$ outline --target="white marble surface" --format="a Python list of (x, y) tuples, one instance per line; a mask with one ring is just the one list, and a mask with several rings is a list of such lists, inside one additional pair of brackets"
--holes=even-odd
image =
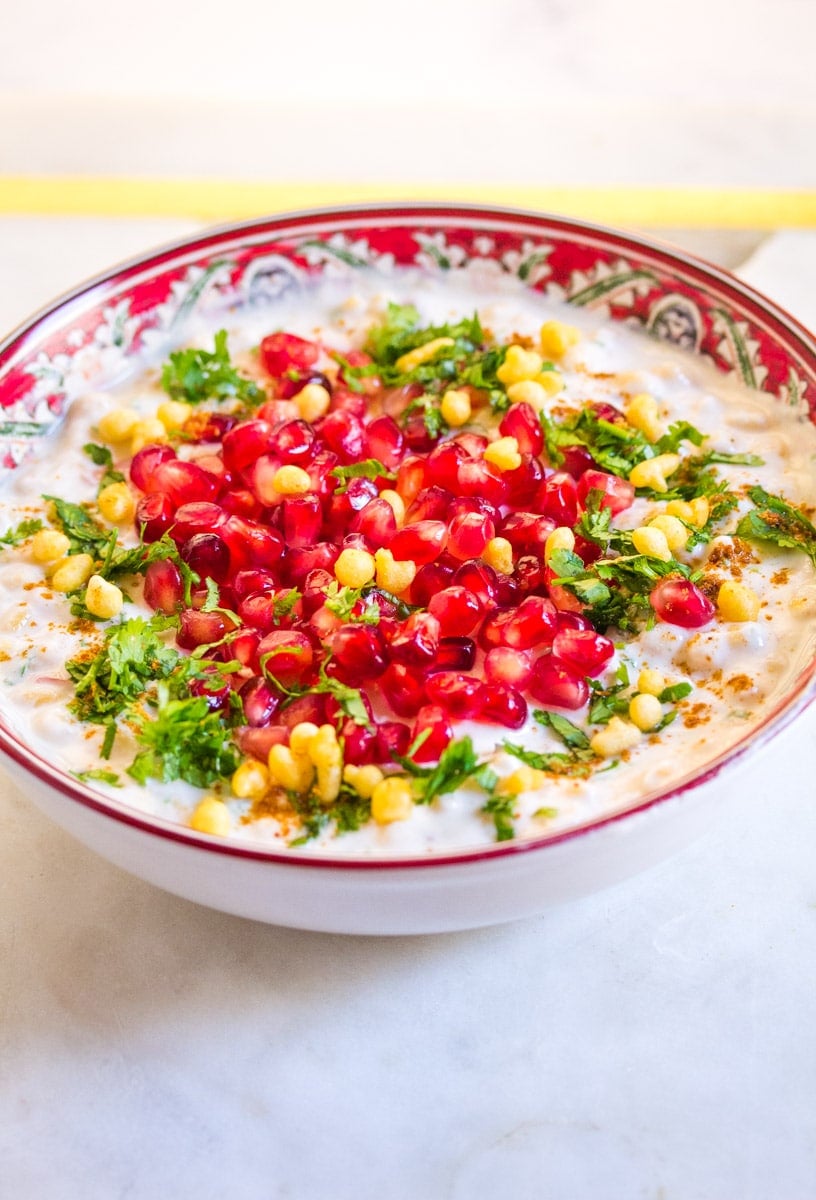
[[(221, 1199), (385, 1200), (809, 1200), (816, 1192), (816, 1038), (812, 1010), (816, 976), (816, 710), (810, 710), (745, 773), (709, 833), (682, 853), (623, 885), (528, 921), (459, 935), (387, 940), (320, 936), (259, 925), (209, 911), (157, 891), (98, 859), (49, 823), (4, 776), (0, 781), (0, 1191), (1, 1200)], [(88, 223), (77, 246), (76, 223), (0, 221), (0, 326), (9, 327), (54, 291), (113, 260), (180, 231), (177, 223)], [(813, 234), (763, 247), (756, 271), (765, 289), (806, 316), (797, 281), (816, 260)], [(63, 236), (64, 257), (49, 253)]]

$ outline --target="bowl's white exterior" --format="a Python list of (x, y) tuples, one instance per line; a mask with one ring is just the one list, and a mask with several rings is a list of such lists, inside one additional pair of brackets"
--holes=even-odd
[(539, 914), (551, 905), (585, 895), (622, 880), (674, 853), (708, 826), (725, 790), (718, 778), (650, 808), (550, 844), (498, 854), (472, 854), (459, 863), (401, 866), (380, 863), (357, 867), (337, 861), (312, 866), (300, 860), (289, 863), (244, 856), (237, 847), (200, 835), (169, 837), (124, 820), (76, 802), (8, 760), (5, 767), (43, 813), (101, 856), (144, 880), (194, 902), (245, 917), (294, 928), (350, 934), (395, 935), (433, 933), (479, 927)]

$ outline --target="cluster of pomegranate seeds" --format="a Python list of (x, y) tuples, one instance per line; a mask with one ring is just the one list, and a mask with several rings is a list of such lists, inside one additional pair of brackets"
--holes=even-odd
[[(577, 711), (587, 703), (590, 679), (604, 672), (615, 650), (609, 637), (593, 628), (574, 592), (560, 584), (545, 560), (546, 541), (557, 527), (574, 527), (593, 495), (596, 507), (619, 515), (631, 505), (636, 489), (626, 480), (598, 469), (583, 445), (568, 446), (557, 469), (547, 460), (540, 416), (527, 402), (509, 404), (494, 435), (512, 442), (518, 459), (502, 466), (485, 456), (491, 440), (482, 432), (434, 429), (418, 412), (404, 413), (417, 391), (408, 387), (397, 400), (382, 386), (367, 355), (352, 351), (338, 372), (321, 345), (285, 332), (264, 337), (259, 350), (269, 398), (245, 418), (195, 411), (183, 433), (184, 458), (167, 444), (146, 445), (131, 459), (130, 480), (140, 493), (135, 520), (146, 544), (170, 536), (178, 553), (150, 563), (145, 576), (144, 599), (157, 613), (179, 613), (178, 645), (236, 664), (230, 676), (245, 711), (244, 750), (262, 756), (301, 721), (341, 723), (347, 763), (385, 763), (412, 747), (416, 762), (436, 762), (464, 719), (516, 730), (526, 722), (530, 700), (551, 708)], [(713, 606), (688, 578), (669, 576), (654, 586), (650, 599), (657, 618), (690, 628), (710, 620)], [(476, 428), (490, 425), (487, 393), (467, 388)], [(297, 399), (316, 387), (328, 403), (309, 421)], [(355, 585), (338, 566), (350, 553), (357, 566), (370, 564)], [(588, 564), (600, 554), (599, 546), (578, 537), (574, 552)], [(200, 686), (214, 708), (225, 703), (216, 680)], [(199, 579), (191, 589), (185, 564)]]

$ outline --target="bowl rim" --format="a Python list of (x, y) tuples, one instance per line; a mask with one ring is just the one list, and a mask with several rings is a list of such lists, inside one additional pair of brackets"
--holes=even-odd
[[(62, 796), (130, 828), (175, 843), (227, 857), (291, 867), (354, 872), (393, 870), (400, 872), (505, 860), (571, 843), (657, 809), (711, 783), (726, 767), (743, 761), (788, 727), (816, 697), (816, 656), (799, 673), (795, 681), (746, 738), (706, 763), (703, 769), (634, 804), (563, 830), (522, 839), (422, 854), (338, 855), (310, 849), (269, 849), (260, 844), (203, 834), (165, 818), (148, 814), (93, 789), (48, 763), (0, 718), (0, 751), (26, 772), (56, 790)], [(161, 244), (91, 276), (38, 309), (0, 340), (0, 369), (46, 322), (55, 321), (71, 304), (82, 299), (93, 302), (93, 293), (119, 283), (125, 285), (133, 274), (161, 266), (181, 254), (195, 256), (230, 237), (243, 241), (253, 232), (267, 236), (299, 225), (348, 224), (351, 219), (368, 220), (379, 217), (395, 225), (399, 219), (455, 222), (529, 222), (541, 235), (544, 229), (599, 237), (621, 249), (659, 256), (667, 267), (678, 264), (738, 295), (799, 343), (800, 351), (816, 365), (816, 337), (785, 309), (726, 269), (664, 241), (568, 216), (514, 207), (451, 202), (389, 201), (296, 210), (205, 227), (196, 233)]]

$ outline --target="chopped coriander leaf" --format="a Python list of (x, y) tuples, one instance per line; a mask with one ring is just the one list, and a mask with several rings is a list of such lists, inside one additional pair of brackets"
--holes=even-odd
[(554, 775), (572, 775), (585, 777), (591, 772), (591, 768), (588, 764), (573, 753), (551, 752), (536, 752), (505, 740), (500, 746), (504, 751), (535, 769)]
[(220, 713), (210, 711), (206, 697), (172, 699), (166, 682), (158, 684), (156, 716), (152, 718), (143, 713), (136, 713), (133, 718), (136, 738), (142, 747), (127, 770), (136, 781), (144, 786), (151, 777), (166, 782), (181, 779), (197, 787), (205, 788), (226, 777), (231, 776), (238, 767), (240, 756), (232, 743), (230, 731)]
[(305, 796), (292, 792), (287, 792), (290, 802), (301, 820), (303, 832), (288, 844), (293, 847), (305, 844), (320, 834), (332, 819), (335, 823), (337, 835), (358, 830), (370, 820), (371, 812), (370, 800), (362, 797), (352, 788), (343, 783), (337, 798), (328, 807), (324, 807), (316, 796), (311, 793)]
[(102, 548), (110, 545), (112, 536), (115, 545), (116, 533), (104, 528), (91, 516), (86, 507), (75, 504), (44, 493), (43, 498), (53, 506), (55, 522), (71, 542), (69, 554), (87, 553), (96, 558), (102, 554)]
[[(379, 607), (370, 596), (372, 589), (354, 588), (333, 583), (326, 588), (324, 604), (327, 609), (344, 622), (354, 622), (373, 625), (378, 624), (381, 616)], [(356, 614), (353, 610), (359, 605), (363, 605)]]
[(480, 811), (493, 819), (496, 832), (496, 842), (511, 840), (516, 836), (513, 821), (515, 814), (515, 805), (514, 798), (510, 796), (499, 796), (492, 794), (483, 806)]
[(668, 686), (662, 691), (658, 697), (661, 704), (672, 704), (687, 697), (693, 690), (692, 684), (686, 682), (682, 682), (677, 684)]
[(124, 481), (125, 476), (113, 467), (113, 457), (111, 452), (107, 447), (93, 443), (88, 443), (83, 446), (83, 450), (96, 465), (106, 468), (99, 482), (98, 492), (111, 484)]
[(679, 421), (672, 424), (667, 431), (654, 445), (655, 454), (676, 453), (683, 442), (687, 441), (699, 447), (707, 437), (687, 421)]
[(176, 566), (180, 574), (184, 590), (184, 604), (189, 607), (191, 600), (191, 590), (194, 584), (199, 583), (199, 577), (182, 558), (176, 544), (168, 532), (159, 539), (149, 544), (142, 544), (131, 549), (116, 548), (99, 570), (99, 574), (110, 580), (129, 575), (144, 574), (151, 564), (158, 561), (170, 561)]
[(588, 680), (591, 692), (590, 705), (588, 712), (588, 723), (593, 724), (607, 724), (613, 715), (623, 716), (628, 714), (630, 695), (625, 696), (621, 694), (629, 685), (628, 678), (606, 688), (595, 679)]
[(749, 496), (756, 507), (744, 515), (737, 526), (736, 535), (750, 541), (766, 541), (783, 548), (799, 550), (807, 554), (816, 566), (816, 528), (801, 511), (792, 507), (781, 497), (770, 494), (757, 485), (749, 490)]
[(656, 444), (651, 444), (641, 431), (628, 424), (623, 416), (611, 421), (600, 415), (595, 408), (588, 406), (578, 413), (558, 423), (543, 412), (540, 417), (550, 460), (557, 465), (562, 459), (561, 448), (578, 444), (587, 449), (600, 469), (627, 478), (635, 465), (657, 454), (675, 451), (684, 440), (700, 446), (705, 436), (687, 422), (676, 422)]
[(227, 330), (220, 330), (215, 334), (213, 351), (191, 349), (172, 352), (162, 370), (161, 385), (171, 398), (191, 404), (197, 404), (209, 400), (236, 399), (250, 406), (262, 403), (266, 397), (264, 392), (254, 380), (240, 374), (232, 364), (227, 347)]
[(181, 658), (178, 652), (161, 641), (154, 624), (141, 618), (132, 618), (106, 629), (103, 647), (92, 656), (86, 651), (66, 662), (66, 669), (74, 685), (75, 697), (68, 707), (83, 721), (106, 724), (135, 702), (155, 680), (167, 678), (179, 665)]
[(0, 544), (7, 546), (16, 546), (24, 542), (38, 532), (44, 527), (42, 520), (35, 518), (29, 518), (22, 521), (14, 528), (7, 531), (4, 535), (0, 536)]
[(114, 787), (122, 787), (123, 785), (118, 774), (112, 771), (102, 768), (96, 768), (85, 771), (72, 773), (79, 781), (86, 782), (95, 781), (102, 782)]
[(357, 478), (365, 478), (373, 480), (383, 478), (390, 481), (396, 479), (396, 475), (375, 458), (371, 458), (348, 465), (337, 466), (330, 471), (330, 475), (340, 480), (341, 486), (338, 490), (340, 494), (347, 489), (349, 479)]
[(572, 591), (585, 607), (584, 614), (599, 631), (603, 632), (612, 625), (628, 633), (650, 626), (655, 616), (648, 597), (655, 583), (668, 575), (680, 575), (688, 579), (692, 573), (688, 567), (673, 558), (667, 562), (645, 555), (634, 554), (611, 559), (599, 559), (586, 568), (578, 556), (568, 551), (556, 551), (551, 558), (551, 564), (559, 575), (553, 582)]
[(468, 735), (458, 740), (450, 742), (441, 755), (438, 763), (425, 778), (424, 789), (416, 802), (429, 805), (437, 796), (452, 792), (472, 780), (487, 791), (493, 791), (498, 780), (496, 775), (490, 767), (480, 762), (474, 750), (472, 740)]
[(585, 733), (565, 717), (559, 714), (545, 710), (537, 709), (533, 711), (533, 717), (538, 723), (550, 728), (554, 734), (560, 738), (568, 749), (577, 754), (589, 751), (589, 740)]

